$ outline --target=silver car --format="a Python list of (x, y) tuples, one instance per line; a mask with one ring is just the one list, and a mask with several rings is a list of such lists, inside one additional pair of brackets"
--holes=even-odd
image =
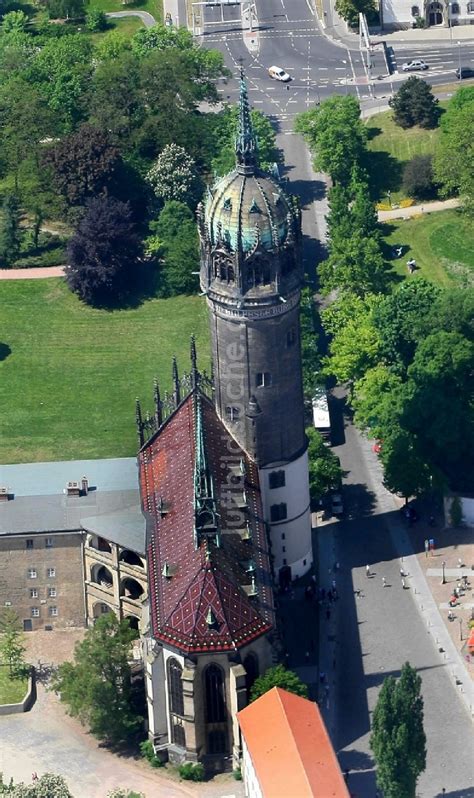
[(428, 65), (422, 60), (413, 60), (402, 65), (402, 72), (419, 71), (423, 71), (428, 69)]

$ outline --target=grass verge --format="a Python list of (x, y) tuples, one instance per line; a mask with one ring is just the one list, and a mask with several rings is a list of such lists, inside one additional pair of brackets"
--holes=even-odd
[(449, 210), (441, 212), (421, 215), (407, 220), (395, 220), (383, 225), (386, 243), (391, 251), (395, 245), (404, 247), (403, 257), (392, 261), (393, 269), (403, 277), (407, 275), (406, 262), (411, 256), (416, 260), (418, 268), (416, 274), (440, 285), (455, 283), (462, 285), (472, 285), (474, 281), (474, 227), (471, 220), (461, 211)]
[(28, 678), (12, 679), (10, 676), (8, 667), (0, 666), (0, 704), (8, 704), (19, 703), (25, 697), (27, 690)]
[(137, 444), (134, 417), (134, 403), (137, 396), (143, 400), (144, 409), (152, 408), (152, 380), (157, 375), (163, 390), (170, 389), (172, 356), (177, 355), (180, 371), (189, 370), (189, 338), (195, 332), (200, 368), (209, 368), (208, 318), (204, 300), (197, 297), (178, 297), (165, 300), (151, 299), (136, 308), (110, 311), (91, 308), (80, 302), (61, 279), (0, 281), (0, 305), (2, 309), (2, 333), (0, 345), (0, 462), (6, 463), (128, 456), (136, 454)]
[[(368, 148), (370, 152), (368, 165), (371, 175), (371, 180), (379, 197), (383, 199), (387, 191), (391, 192), (393, 201), (398, 202), (406, 196), (401, 189), (404, 164), (416, 155), (434, 154), (439, 133), (439, 128), (428, 130), (418, 127), (403, 129), (394, 123), (392, 111), (386, 111), (369, 118), (366, 123), (369, 136)], [(440, 107), (446, 107), (447, 103), (442, 101)]]

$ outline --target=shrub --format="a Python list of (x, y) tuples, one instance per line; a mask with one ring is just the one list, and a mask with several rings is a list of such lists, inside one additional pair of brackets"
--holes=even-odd
[(424, 18), (420, 16), (415, 17), (415, 28), (421, 29), (425, 28), (426, 22)]
[(144, 740), (140, 745), (140, 751), (142, 755), (149, 763), (153, 768), (158, 768), (163, 766), (163, 762), (156, 756), (152, 742), (149, 740)]
[(405, 129), (418, 125), (424, 128), (435, 128), (439, 118), (438, 100), (434, 98), (431, 86), (416, 76), (411, 76), (401, 86), (389, 103), (394, 112), (394, 119), (397, 125)]
[(102, 11), (98, 9), (92, 9), (86, 13), (86, 27), (88, 31), (93, 32), (99, 32), (107, 30), (108, 24), (106, 14)]
[(240, 781), (242, 780), (242, 774), (240, 766), (239, 768), (233, 770), (233, 776), (235, 780)]
[(205, 773), (204, 766), (200, 763), (194, 763), (188, 762), (179, 766), (179, 774), (182, 779), (186, 780), (190, 780), (198, 782), (204, 780)]

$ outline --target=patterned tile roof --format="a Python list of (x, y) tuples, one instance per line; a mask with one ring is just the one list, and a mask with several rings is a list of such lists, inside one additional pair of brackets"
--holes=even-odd
[[(185, 653), (232, 650), (238, 648), (271, 629), (273, 624), (272, 592), (265, 526), (263, 522), (257, 469), (238, 446), (218, 417), (211, 400), (194, 390), (181, 403), (177, 409), (140, 451), (139, 460), (142, 506), (148, 522), (148, 557), (152, 630), (155, 638), (170, 643)], [(196, 496), (196, 458), (200, 456), (195, 437), (202, 427), (206, 464), (213, 489), (218, 529), (199, 529)]]

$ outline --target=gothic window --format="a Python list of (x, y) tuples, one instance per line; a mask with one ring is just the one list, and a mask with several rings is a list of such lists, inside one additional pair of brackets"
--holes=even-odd
[(219, 666), (212, 664), (205, 669), (205, 695), (206, 717), (207, 723), (220, 723), (226, 721), (225, 688), (223, 671)]
[(256, 375), (256, 387), (266, 387), (272, 384), (272, 380), (270, 372), (258, 372)]
[(226, 417), (229, 421), (234, 422), (238, 420), (240, 416), (240, 410), (238, 407), (232, 406), (226, 406), (225, 410), (226, 414)]
[(279, 471), (271, 472), (269, 475), (269, 488), (272, 489), (283, 487), (285, 486), (285, 473), (284, 469)]
[(167, 662), (168, 676), (169, 702), (171, 714), (184, 715), (184, 704), (182, 678), (182, 668), (177, 660), (171, 657)]
[(412, 6), (411, 11), (412, 16), (415, 17), (419, 17), (420, 15), (419, 7), (417, 6)]
[(452, 3), (451, 6), (451, 13), (454, 14), (459, 14), (460, 12), (460, 7), (458, 3)]
[(472, 14), (474, 13), (474, 2), (470, 1), (472, 2), (468, 2), (467, 7), (467, 13)]
[(282, 521), (287, 518), (287, 507), (286, 503), (280, 503), (278, 504), (271, 505), (270, 510), (270, 519), (272, 523)]

